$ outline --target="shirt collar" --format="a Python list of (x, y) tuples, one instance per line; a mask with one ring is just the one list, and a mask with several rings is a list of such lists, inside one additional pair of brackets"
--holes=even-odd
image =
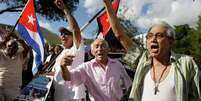
[(176, 61), (178, 57), (177, 58), (176, 52), (175, 54), (172, 50), (171, 52), (170, 58), (170, 62), (172, 62)]
[[(112, 59), (108, 57), (108, 63), (106, 64), (115, 63), (115, 59)], [(97, 64), (96, 59), (95, 58), (91, 60), (92, 64)]]

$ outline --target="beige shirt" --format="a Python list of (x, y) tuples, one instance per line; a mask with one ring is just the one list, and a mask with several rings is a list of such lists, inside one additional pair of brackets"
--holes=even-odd
[(17, 95), (18, 94), (19, 94), (21, 83), (22, 85), (22, 69), (24, 61), (23, 56), (22, 51), (18, 51), (16, 55), (12, 58), (7, 57), (1, 49), (0, 52), (0, 96), (1, 94), (5, 96), (6, 96), (6, 101), (12, 101), (12, 99), (14, 99)]

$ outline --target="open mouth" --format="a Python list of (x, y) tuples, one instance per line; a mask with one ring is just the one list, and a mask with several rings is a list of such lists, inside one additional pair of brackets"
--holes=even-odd
[(151, 49), (158, 49), (159, 47), (159, 46), (155, 44), (156, 45), (151, 45)]
[(103, 56), (105, 54), (102, 53), (100, 53), (96, 55), (100, 56)]
[(154, 53), (158, 53), (159, 49), (159, 46), (156, 44), (152, 44), (150, 48), (151, 48), (151, 51), (149, 52)]

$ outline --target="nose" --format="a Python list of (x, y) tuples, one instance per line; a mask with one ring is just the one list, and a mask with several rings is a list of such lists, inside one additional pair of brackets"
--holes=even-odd
[(65, 37), (65, 35), (63, 34), (61, 34), (60, 37)]
[(96, 48), (98, 51), (101, 51), (105, 49), (104, 47), (100, 46)]
[(99, 46), (98, 48), (97, 46), (97, 50), (101, 50), (103, 48)]
[(154, 34), (151, 38), (151, 42), (157, 42), (157, 36), (155, 35)]

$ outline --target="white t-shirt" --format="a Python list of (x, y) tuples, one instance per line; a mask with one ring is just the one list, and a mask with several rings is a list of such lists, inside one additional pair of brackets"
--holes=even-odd
[(55, 90), (54, 96), (54, 100), (57, 101), (65, 101), (73, 99), (78, 99), (85, 98), (86, 94), (85, 93), (85, 89), (86, 91), (84, 84), (79, 85), (81, 86), (74, 87), (74, 86), (72, 87), (71, 85), (67, 86), (65, 81), (63, 79), (61, 75), (61, 71), (60, 64), (61, 60), (65, 54), (68, 54), (70, 52), (75, 54), (74, 60), (72, 64), (74, 66), (68, 66), (66, 67), (70, 70), (72, 70), (72, 67), (76, 67), (75, 68), (79, 65), (84, 62), (84, 45), (82, 44), (81, 43), (79, 48), (78, 50), (74, 44), (70, 49), (64, 49), (61, 54), (60, 54), (56, 60), (56, 62), (54, 66), (54, 71), (55, 73), (54, 78), (54, 82), (53, 82)]
[(146, 75), (144, 81), (144, 85), (142, 97), (142, 101), (176, 101), (175, 85), (174, 72), (174, 68), (171, 68), (170, 71), (165, 79), (161, 82), (160, 83), (158, 88), (159, 92), (157, 92), (156, 96), (154, 93), (155, 89), (154, 91), (155, 84), (152, 78), (151, 79), (151, 75), (150, 70)]
[(50, 62), (50, 60), (52, 56), (51, 54), (49, 55), (48, 55), (45, 61), (46, 62)]

